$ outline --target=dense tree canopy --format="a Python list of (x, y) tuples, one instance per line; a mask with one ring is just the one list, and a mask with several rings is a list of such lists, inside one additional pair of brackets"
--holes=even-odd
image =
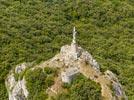
[(41, 68), (37, 68), (33, 70), (28, 70), (25, 75), (24, 77), (25, 77), (27, 85), (26, 83), (26, 85), (28, 89), (29, 93), (28, 98), (28, 100), (43, 100), (47, 98), (48, 97), (46, 92), (45, 94), (45, 90), (49, 87), (54, 84), (54, 76), (55, 76), (57, 71), (55, 70), (57, 69), (52, 69), (48, 67), (46, 67), (43, 71)]
[(7, 100), (7, 94), (6, 89), (4, 84), (4, 80), (10, 69), (14, 67), (17, 64), (24, 62), (31, 62), (36, 61), (36, 63), (47, 60), (56, 54), (59, 50), (62, 45), (67, 44), (71, 42), (72, 35), (71, 31), (73, 26), (76, 26), (77, 32), (78, 32), (77, 39), (78, 44), (80, 45), (88, 51), (94, 56), (101, 66), (101, 70), (104, 71), (107, 69), (110, 69), (118, 75), (120, 81), (123, 85), (129, 100), (132, 100), (134, 97), (134, 64), (134, 0), (73, 0), (75, 1), (69, 0), (0, 0), (0, 62), (0, 100)]

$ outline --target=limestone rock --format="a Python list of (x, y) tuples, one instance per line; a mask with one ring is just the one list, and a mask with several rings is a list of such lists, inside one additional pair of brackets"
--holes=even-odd
[(6, 82), (6, 84), (9, 90), (11, 90), (14, 86), (16, 83), (15, 78), (13, 73), (12, 73), (7, 77)]
[(9, 100), (25, 100), (27, 98), (28, 94), (28, 92), (25, 85), (26, 81), (25, 83), (25, 79), (21, 79), (23, 80), (20, 80), (16, 83), (11, 91), (9, 98)]
[[(26, 87), (26, 82), (24, 76), (22, 80), (20, 80), (16, 81), (14, 75), (13, 71), (12, 69), (8, 76), (5, 82), (6, 87), (9, 95), (9, 100), (26, 100), (26, 98), (27, 98), (29, 93)], [(22, 65), (16, 67), (15, 71), (16, 73), (20, 73), (21, 71), (25, 70), (26, 66), (24, 64), (20, 64)]]
[(123, 89), (117, 78), (115, 74), (108, 70), (105, 72), (105, 76), (111, 81), (114, 92), (113, 90), (114, 94), (115, 92), (116, 97), (120, 98), (124, 97), (125, 100), (127, 100), (127, 98), (124, 91), (123, 90)]
[(25, 70), (29, 65), (28, 63), (23, 63), (21, 64), (17, 66), (16, 65), (15, 72), (15, 73), (19, 73)]

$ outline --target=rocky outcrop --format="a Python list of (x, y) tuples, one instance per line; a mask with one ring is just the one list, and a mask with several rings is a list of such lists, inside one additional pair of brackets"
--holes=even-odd
[[(48, 88), (46, 92), (49, 91), (48, 94), (51, 92), (58, 94), (62, 88), (61, 83), (64, 82), (70, 83), (73, 77), (75, 77), (75, 74), (80, 73), (81, 73), (88, 78), (100, 84), (101, 88), (102, 98), (103, 96), (104, 100), (120, 100), (123, 98), (126, 100), (127, 100), (127, 98), (124, 91), (115, 74), (114, 74), (110, 71), (109, 70), (104, 73), (100, 72), (100, 67), (96, 60), (91, 56), (92, 55), (82, 48), (77, 46), (76, 44), (72, 44), (70, 45), (66, 45), (62, 47), (60, 53), (56, 55), (53, 58), (39, 64), (32, 68), (33, 71), (35, 67), (45, 68), (43, 67), (56, 67), (60, 69), (60, 72), (58, 78), (58, 82), (56, 79), (54, 85)], [(21, 80), (16, 81), (14, 75), (13, 71), (11, 71), (8, 76), (6, 80), (6, 85), (9, 95), (9, 100), (25, 100), (28, 96), (29, 93), (28, 92), (26, 86), (25, 78), (23, 76), (23, 79)], [(26, 70), (28, 65), (26, 63), (22, 63), (24, 64), (18, 65), (15, 69), (15, 73), (17, 73), (19, 74), (25, 70)], [(75, 51), (75, 52), (73, 51), (74, 49)]]
[(70, 64), (75, 62), (73, 61), (79, 61), (77, 60), (82, 59), (87, 63), (92, 65), (92, 67), (98, 70), (99, 70), (99, 65), (96, 61), (94, 58), (93, 60), (93, 58), (90, 53), (89, 53), (80, 47), (77, 46), (77, 44), (73, 44), (72, 42), (71, 46), (67, 45), (66, 45), (62, 47), (61, 48), (60, 55), (60, 59), (59, 57), (60, 61), (63, 61), (66, 66), (72, 65)]
[[(56, 67), (60, 68), (61, 72), (60, 70), (61, 73), (59, 74), (61, 79), (60, 81), (67, 83), (70, 83), (71, 79), (76, 76), (74, 74), (81, 73), (88, 78), (89, 78), (94, 81), (100, 84), (101, 88), (101, 90), (102, 96), (104, 100), (120, 100), (123, 98), (126, 100), (127, 100), (127, 98), (124, 91), (115, 74), (114, 75), (111, 71), (107, 70), (104, 74), (100, 71), (100, 67), (96, 60), (92, 57), (90, 53), (89, 53), (85, 50), (83, 48), (79, 47), (75, 44), (70, 44), (72, 45), (66, 45), (62, 47), (60, 53), (56, 55), (56, 56), (49, 60), (40, 64), (41, 65), (39, 65), (35, 67), (40, 67), (42, 68), (46, 66), (55, 67)], [(60, 89), (61, 89), (60, 85), (58, 82), (54, 82), (56, 83), (48, 89), (53, 91), (57, 94), (59, 90)], [(77, 71), (73, 71), (76, 69), (77, 69)], [(75, 51), (75, 52), (73, 51), (74, 49)], [(73, 45), (74, 45), (76, 46), (72, 46)], [(75, 47), (75, 49), (73, 48)]]
[(111, 82), (113, 91), (116, 97), (121, 98), (125, 98), (123, 99), (127, 100), (127, 98), (124, 91), (123, 90), (123, 89), (116, 76), (116, 75), (111, 72), (112, 71), (107, 70), (105, 73), (105, 75)]
[[(46, 91), (49, 95), (52, 92), (56, 94), (58, 94), (62, 88), (62, 82), (69, 83), (71, 83), (71, 81), (75, 75), (75, 74), (80, 73), (84, 75), (86, 77), (100, 84), (101, 88), (101, 93), (104, 100), (122, 100), (122, 98), (126, 100), (127, 100), (127, 98), (124, 91), (115, 74), (108, 70), (103, 74), (100, 70), (100, 67), (96, 60), (93, 58), (91, 54), (76, 44), (75, 36), (76, 34), (75, 29), (74, 27), (73, 36), (73, 40), (71, 45), (66, 45), (61, 47), (60, 53), (56, 55), (52, 58), (47, 61), (43, 62), (38, 65), (34, 66), (31, 70), (34, 70), (35, 67), (40, 67), (40, 68), (49, 67), (54, 67), (59, 68), (60, 72), (58, 78), (55, 79), (55, 84), (48, 88)], [(5, 83), (9, 94), (9, 100), (24, 100), (27, 98), (29, 93), (28, 92), (26, 86), (25, 77), (16, 81), (14, 76), (13, 69), (9, 74), (7, 78)], [(15, 69), (15, 73), (19, 74), (25, 70), (26, 70), (28, 65), (26, 63), (22, 63), (24, 64), (18, 65)]]
[(21, 64), (17, 66), (16, 65), (15, 72), (16, 73), (20, 73), (26, 69), (28, 65), (29, 64), (23, 63)]
[(18, 74), (25, 70), (27, 66), (26, 63), (22, 63), (24, 64), (21, 64), (17, 66), (16, 65), (15, 72), (14, 74), (14, 72), (12, 69), (11, 71), (6, 79), (5, 83), (6, 85), (9, 96), (9, 100), (26, 100), (26, 98), (27, 98), (29, 93), (28, 92), (27, 88), (26, 87), (26, 82), (24, 76), (23, 79), (21, 79), (15, 80), (15, 74), (16, 74)]

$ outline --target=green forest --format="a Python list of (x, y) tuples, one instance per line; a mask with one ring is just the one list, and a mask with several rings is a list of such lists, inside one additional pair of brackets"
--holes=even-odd
[[(134, 100), (134, 0), (0, 0), (0, 100), (7, 100), (8, 96), (7, 91), (5, 87), (5, 79), (10, 70), (18, 64), (25, 62), (33, 62), (37, 64), (48, 59), (52, 57), (59, 52), (61, 46), (66, 44), (70, 44), (72, 37), (72, 30), (75, 25), (77, 32), (77, 41), (80, 46), (90, 52), (100, 65), (101, 69), (103, 72), (108, 69), (115, 73), (118, 76), (119, 80), (123, 87), (129, 100)], [(80, 84), (84, 84), (90, 89), (89, 83), (90, 84), (95, 84), (87, 80), (87, 84), (80, 81)], [(38, 73), (31, 77), (37, 78), (37, 76), (40, 76), (41, 71), (37, 70)], [(98, 90), (94, 90), (93, 93), (100, 93), (98, 84), (95, 85), (98, 86)], [(70, 91), (76, 88), (75, 87), (76, 83), (74, 82)], [(32, 89), (34, 87), (34, 83), (28, 86)], [(41, 76), (47, 77), (47, 74), (42, 73)], [(49, 85), (53, 83), (53, 80), (51, 80)], [(26, 75), (30, 74), (30, 72), (27, 72)], [(43, 89), (43, 85), (39, 87)], [(90, 86), (94, 89), (94, 85)], [(42, 94), (38, 95), (42, 97)], [(75, 93), (74, 96), (78, 96)], [(45, 78), (41, 80), (46, 80)], [(90, 100), (95, 100), (94, 98)], [(30, 79), (26, 79), (30, 81)]]

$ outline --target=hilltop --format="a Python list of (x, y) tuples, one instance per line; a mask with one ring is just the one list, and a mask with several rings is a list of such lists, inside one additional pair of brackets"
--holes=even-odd
[[(91, 55), (91, 54), (86, 51), (82, 48), (77, 45), (76, 40), (76, 32), (74, 27), (73, 34), (73, 39), (71, 45), (66, 45), (61, 47), (60, 53), (55, 56), (51, 59), (40, 64), (32, 67), (32, 68), (27, 69), (28, 65), (23, 63), (15, 68), (15, 71), (12, 70), (6, 80), (6, 85), (9, 95), (9, 100), (23, 100), (30, 99), (30, 95), (31, 95), (31, 99), (38, 99), (38, 94), (39, 96), (41, 91), (37, 91), (40, 93), (35, 94), (31, 93), (37, 96), (33, 97), (29, 92), (29, 85), (29, 80), (31, 80), (35, 73), (34, 74), (34, 69), (36, 72), (37, 68), (41, 68), (42, 69), (42, 73), (46, 74), (44, 70), (48, 71), (48, 74), (51, 73), (50, 68), (53, 70), (58, 68), (57, 72), (57, 76), (56, 73), (51, 80), (52, 81), (48, 80), (45, 82), (48, 82), (48, 87), (42, 89), (45, 91), (41, 93), (43, 94), (41, 95), (47, 95), (45, 99), (45, 97), (40, 98), (40, 100), (47, 99), (47, 96), (50, 100), (62, 92), (64, 96), (64, 92), (65, 88), (62, 86), (65, 84), (71, 85), (73, 80), (75, 80), (75, 77), (79, 74), (84, 75), (88, 82), (88, 79), (93, 81), (100, 85), (101, 95), (97, 97), (100, 100), (123, 100), (121, 99), (127, 100), (127, 96), (126, 96), (124, 91), (115, 74), (108, 70), (103, 74), (100, 70), (99, 64), (96, 61)], [(84, 96), (83, 97), (84, 98), (90, 99), (92, 98), (96, 99), (95, 98), (97, 95), (94, 97), (86, 92), (89, 91), (93, 91), (89, 88), (90, 89), (86, 91), (84, 92), (88, 94)], [(28, 74), (29, 70), (33, 70), (33, 76), (32, 75)], [(35, 80), (33, 80), (39, 82), (43, 80), (36, 80), (37, 77), (37, 79), (41, 76), (36, 76)], [(18, 78), (16, 81), (15, 75), (18, 74)], [(31, 79), (26, 78), (30, 76), (27, 75), (31, 75)], [(68, 88), (66, 88), (66, 92), (69, 93)], [(81, 83), (80, 83), (77, 85), (85, 85)], [(69, 99), (69, 97), (67, 97), (63, 99)], [(31, 87), (36, 89), (38, 90), (36, 87)], [(78, 87), (80, 90), (78, 91), (83, 91)], [(95, 91), (98, 88), (94, 88)], [(45, 69), (47, 66), (48, 70)], [(42, 76), (42, 78), (44, 77), (46, 76)], [(79, 99), (82, 97), (77, 98)], [(41, 73), (36, 73), (39, 74)]]
[[(134, 97), (134, 62), (134, 10), (134, 4), (133, 0), (77, 0), (73, 2), (70, 0), (0, 0), (0, 63), (0, 100), (8, 100), (8, 94), (5, 85), (5, 80), (8, 74), (11, 70), (15, 69), (17, 65), (23, 63), (23, 62), (30, 63), (30, 67), (37, 65), (53, 57), (59, 53), (61, 46), (71, 43), (72, 39), (72, 33), (71, 31), (73, 26), (76, 26), (78, 34), (77, 43), (94, 57), (99, 64), (101, 73), (103, 73), (107, 70), (111, 70), (116, 75), (124, 90), (129, 100), (132, 100)], [(91, 88), (97, 87), (99, 89), (93, 90), (98, 96), (100, 92), (100, 86), (91, 81), (84, 79), (86, 78), (81, 77), (80, 80), (84, 80), (85, 83), (79, 82)], [(40, 75), (40, 79), (42, 75), (48, 79), (54, 75), (44, 74), (43, 75), (42, 70), (38, 69), (37, 72), (41, 74), (32, 75), (33, 71), (30, 71), (26, 74), (29, 76), (27, 80), (33, 78), (33, 79), (42, 80), (35, 77)], [(43, 81), (40, 83), (33, 83), (36, 81), (28, 80), (32, 82), (29, 84), (31, 91), (35, 91), (31, 88), (37, 86), (34, 84), (43, 84), (47, 85), (47, 83)], [(70, 86), (69, 89), (72, 95), (75, 96), (71, 91), (77, 90), (76, 86), (76, 82), (73, 82), (72, 89)], [(40, 85), (40, 92), (46, 86)], [(82, 92), (86, 91), (85, 87)], [(88, 85), (93, 84), (95, 85)]]

